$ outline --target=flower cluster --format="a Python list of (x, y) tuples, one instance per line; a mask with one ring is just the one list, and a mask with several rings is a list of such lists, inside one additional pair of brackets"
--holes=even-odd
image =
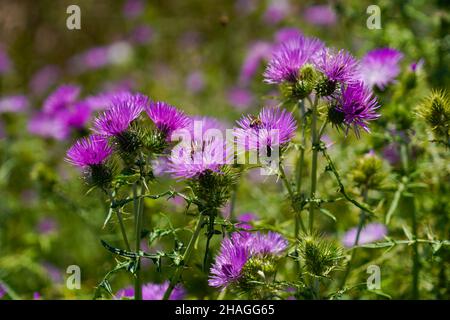
[(245, 232), (243, 233), (233, 233), (230, 238), (226, 238), (222, 242), (221, 248), (211, 269), (211, 273), (209, 285), (215, 287), (225, 288), (231, 285), (238, 285), (245, 286), (250, 278), (255, 277), (258, 271), (269, 273), (274, 271), (273, 260), (279, 258), (284, 252), (288, 245), (287, 241), (279, 234), (271, 232), (266, 234)]

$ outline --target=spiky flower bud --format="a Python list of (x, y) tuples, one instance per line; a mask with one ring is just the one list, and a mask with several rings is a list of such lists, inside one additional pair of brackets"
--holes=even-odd
[(287, 82), (283, 83), (280, 87), (282, 94), (286, 99), (296, 101), (303, 99), (309, 95), (313, 91), (314, 87), (317, 77), (317, 72), (311, 64), (306, 64), (300, 69), (296, 82)]
[(317, 83), (314, 88), (318, 96), (323, 97), (329, 96), (333, 94), (336, 90), (338, 86), (337, 82), (327, 78), (328, 77), (323, 76)]
[(360, 188), (369, 189), (376, 189), (380, 188), (386, 176), (386, 174), (383, 169), (383, 163), (381, 159), (373, 152), (369, 152), (362, 157), (357, 160), (351, 172), (351, 176), (354, 183), (356, 187)]
[(418, 106), (417, 111), (418, 116), (425, 120), (425, 121), (432, 131), (434, 135), (437, 140), (442, 140), (448, 144), (450, 136), (450, 99), (449, 99), (446, 91), (440, 90), (435, 90)]
[(300, 257), (303, 261), (303, 265), (307, 273), (313, 276), (320, 277), (326, 277), (334, 270), (342, 267), (344, 256), (342, 247), (331, 241), (325, 239), (317, 233), (310, 235), (304, 235), (300, 237), (299, 248), (299, 253)]

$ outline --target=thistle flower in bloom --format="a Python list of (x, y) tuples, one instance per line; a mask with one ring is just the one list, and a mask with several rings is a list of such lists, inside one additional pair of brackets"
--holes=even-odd
[(213, 140), (197, 141), (194, 140), (189, 143), (182, 142), (173, 148), (168, 167), (168, 171), (174, 178), (192, 178), (201, 176), (202, 174), (214, 172), (219, 173), (222, 167), (226, 162), (226, 151), (224, 142), (220, 140), (211, 139)]
[(294, 82), (298, 81), (300, 68), (307, 63), (313, 62), (318, 52), (319, 52), (324, 48), (324, 44), (318, 39), (299, 36), (281, 44), (274, 50), (272, 57), (264, 73), (265, 83), (278, 84), (286, 81), (289, 82)]
[(377, 119), (380, 115), (375, 112), (379, 107), (376, 99), (373, 95), (370, 89), (366, 87), (363, 83), (359, 82), (357, 83), (348, 85), (347, 87), (343, 88), (340, 96), (335, 107), (330, 108), (328, 115), (330, 122), (338, 126), (344, 123), (347, 125), (347, 130), (352, 126), (358, 138), (360, 134), (359, 127), (370, 133), (368, 126), (368, 122)]
[[(162, 300), (170, 282), (166, 281), (161, 284), (147, 283), (142, 286), (142, 296), (143, 300)], [(186, 294), (185, 289), (181, 285), (177, 285), (172, 292), (168, 300), (183, 300)], [(134, 288), (130, 286), (125, 288), (118, 291), (116, 295), (117, 299), (121, 299), (123, 298), (130, 299), (134, 299)]]
[(145, 110), (149, 117), (154, 123), (157, 128), (168, 138), (175, 130), (181, 129), (186, 127), (190, 124), (190, 120), (183, 112), (172, 106), (164, 102), (151, 102), (150, 104), (145, 106)]
[(66, 161), (76, 166), (81, 167), (100, 165), (104, 163), (107, 158), (112, 154), (112, 150), (107, 141), (104, 137), (97, 135), (92, 135), (85, 138), (79, 140), (68, 150), (67, 154)]
[(237, 137), (238, 143), (244, 145), (247, 150), (256, 150), (262, 147), (271, 147), (288, 143), (294, 135), (297, 127), (296, 122), (292, 114), (284, 109), (276, 108), (263, 108), (256, 118), (250, 115), (244, 116), (239, 120), (237, 122), (240, 128), (236, 128), (234, 133)]
[(277, 31), (275, 35), (275, 40), (277, 44), (281, 43), (286, 42), (292, 39), (293, 39), (304, 36), (303, 35), (302, 33), (299, 29), (295, 28), (283, 28), (278, 31)]
[(94, 120), (94, 131), (100, 135), (109, 136), (115, 136), (119, 135), (127, 130), (132, 121), (138, 118), (141, 113), (149, 104), (147, 97), (141, 94), (137, 94), (133, 95), (126, 95), (114, 98), (112, 100), (110, 108)]
[(400, 72), (399, 63), (403, 59), (403, 54), (398, 50), (390, 48), (378, 48), (367, 53), (361, 60), (361, 68), (360, 72), (362, 81), (370, 88), (377, 86), (380, 90), (384, 89), (386, 85), (393, 82), (399, 73)]
[[(360, 234), (357, 245), (365, 244), (377, 241), (383, 239), (387, 234), (387, 230), (386, 226), (380, 223), (371, 223), (363, 227)], [(346, 232), (342, 239), (342, 242), (345, 247), (353, 247), (355, 244), (357, 233), (358, 228), (355, 227)]]
[(335, 82), (348, 83), (354, 81), (358, 71), (358, 63), (355, 59), (351, 54), (344, 50), (336, 51), (332, 49), (326, 48), (321, 53), (315, 60), (315, 64), (316, 68), (320, 71), (326, 76), (329, 81)]
[(264, 234), (258, 233), (232, 233), (231, 238), (227, 238), (222, 241), (221, 248), (210, 271), (211, 273), (209, 281), (209, 286), (224, 288), (230, 285), (238, 283), (245, 276), (245, 270), (246, 264), (251, 263), (257, 259), (269, 259), (279, 257), (287, 247), (288, 243), (281, 235), (271, 232)]

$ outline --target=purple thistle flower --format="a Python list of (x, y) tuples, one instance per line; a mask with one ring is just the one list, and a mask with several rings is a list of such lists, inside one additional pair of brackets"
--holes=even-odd
[(309, 7), (305, 10), (304, 15), (305, 19), (311, 24), (321, 26), (326, 26), (335, 25), (337, 18), (334, 9), (327, 5), (315, 5)]
[(107, 136), (115, 136), (120, 134), (127, 130), (132, 121), (138, 118), (141, 113), (149, 104), (148, 97), (141, 94), (137, 94), (133, 95), (124, 95), (113, 97), (110, 108), (94, 120), (94, 131), (99, 134)]
[(183, 112), (179, 110), (175, 107), (168, 104), (164, 102), (152, 102), (148, 105), (146, 105), (145, 110), (149, 117), (154, 123), (156, 127), (168, 137), (175, 131), (187, 127), (190, 123), (190, 119)]
[[(371, 223), (363, 227), (360, 233), (359, 239), (357, 245), (365, 244), (377, 241), (383, 239), (387, 234), (387, 230), (386, 226), (380, 223)], [(353, 247), (355, 244), (357, 233), (358, 228), (355, 227), (346, 232), (342, 239), (342, 243), (347, 247)]]
[(210, 140), (200, 141), (193, 140), (189, 143), (183, 141), (175, 147), (173, 149), (169, 160), (168, 171), (174, 178), (192, 178), (197, 177), (206, 172), (220, 172), (223, 165), (228, 162), (224, 159), (228, 154), (226, 148), (226, 146), (223, 140), (211, 139)]
[(274, 255), (278, 256), (282, 254), (286, 249), (288, 245), (287, 240), (277, 233), (269, 231), (266, 235), (258, 232), (253, 234), (250, 238), (248, 245), (252, 254), (270, 255)]
[(351, 54), (344, 50), (336, 51), (331, 49), (325, 48), (321, 53), (315, 60), (315, 64), (316, 68), (324, 74), (328, 79), (332, 81), (337, 82), (347, 83), (356, 81), (357, 74), (359, 66), (357, 61)]
[[(169, 286), (169, 282), (166, 281), (161, 284), (147, 283), (142, 286), (142, 296), (143, 300), (162, 300), (166, 291)], [(182, 300), (185, 298), (186, 292), (184, 288), (180, 285), (177, 285), (172, 292), (168, 300)], [(130, 286), (125, 288), (118, 291), (116, 295), (117, 299), (127, 298), (128, 299), (134, 299), (134, 288)]]
[(371, 90), (365, 86), (361, 81), (357, 83), (348, 85), (347, 87), (342, 89), (342, 93), (338, 100), (337, 111), (342, 112), (344, 119), (344, 123), (350, 128), (352, 125), (356, 135), (359, 136), (359, 127), (363, 129), (367, 132), (371, 132), (368, 127), (368, 122), (377, 119), (380, 115), (376, 111), (379, 107), (376, 99), (373, 95)]
[(271, 232), (264, 234), (258, 232), (254, 233), (247, 233), (249, 232), (239, 233), (234, 232), (230, 238), (226, 238), (222, 242), (220, 250), (210, 271), (211, 273), (209, 281), (209, 286), (224, 288), (238, 281), (242, 276), (242, 271), (247, 261), (254, 256), (279, 256), (287, 247), (287, 241), (279, 234)]
[(211, 274), (208, 282), (211, 287), (220, 287), (224, 288), (238, 281), (242, 275), (241, 271), (251, 255), (246, 245), (233, 235), (232, 238), (227, 238), (222, 241), (220, 250), (210, 271)]
[(48, 96), (43, 105), (43, 111), (48, 114), (54, 114), (60, 111), (68, 109), (72, 104), (76, 102), (80, 93), (80, 87), (72, 85), (62, 85), (56, 89), (53, 93)]
[(298, 77), (300, 68), (305, 64), (313, 62), (318, 54), (324, 48), (324, 44), (318, 39), (299, 36), (281, 44), (274, 50), (272, 57), (264, 73), (265, 83), (276, 84), (286, 81), (291, 82), (295, 82)]
[(398, 50), (390, 48), (380, 48), (368, 52), (361, 60), (361, 80), (370, 88), (376, 86), (381, 90), (383, 90), (385, 86), (394, 81), (400, 71), (399, 64), (403, 57), (403, 54)]
[(105, 159), (111, 155), (112, 149), (109, 145), (108, 140), (104, 137), (97, 135), (92, 135), (76, 141), (74, 145), (67, 151), (66, 161), (76, 166), (81, 167), (104, 164)]
[(237, 123), (240, 126), (233, 131), (237, 137), (239, 144), (245, 145), (246, 150), (256, 150), (265, 146), (270, 147), (278, 145), (282, 145), (289, 142), (294, 135), (297, 128), (296, 122), (292, 114), (284, 109), (276, 108), (263, 108), (256, 119), (250, 115), (242, 117)]
[(28, 98), (24, 95), (14, 95), (10, 96), (6, 96), (2, 98), (0, 98), (0, 114), (3, 113), (9, 112), (13, 113), (17, 113), (25, 111), (28, 108), (29, 104)]

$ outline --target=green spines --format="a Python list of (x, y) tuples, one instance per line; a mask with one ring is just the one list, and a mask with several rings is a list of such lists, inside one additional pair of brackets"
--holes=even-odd
[(450, 135), (450, 101), (447, 92), (442, 90), (437, 91), (432, 91), (430, 95), (418, 106), (417, 111), (418, 116), (423, 119), (430, 128), (434, 135), (437, 140), (442, 140), (448, 144)]

